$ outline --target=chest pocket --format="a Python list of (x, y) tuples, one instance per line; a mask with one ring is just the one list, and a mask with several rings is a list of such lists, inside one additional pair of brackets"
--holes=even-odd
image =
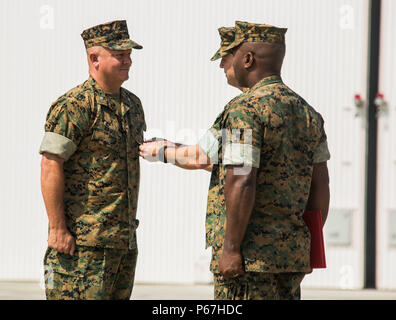
[(124, 137), (121, 121), (114, 113), (113, 111), (104, 106), (102, 106), (99, 113), (99, 116), (93, 128), (92, 136), (91, 140), (97, 144), (99, 148), (106, 149), (110, 151), (118, 152), (122, 144)]

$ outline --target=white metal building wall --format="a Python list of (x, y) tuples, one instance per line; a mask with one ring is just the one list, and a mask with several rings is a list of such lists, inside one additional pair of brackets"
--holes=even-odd
[[(0, 132), (2, 155), (0, 162), (3, 175), (1, 180), (0, 279), (40, 279), (42, 272), (42, 259), (46, 246), (47, 220), (40, 191), (40, 157), (37, 152), (42, 138), (45, 115), (53, 100), (88, 77), (83, 43), (79, 35), (84, 28), (116, 19), (127, 19), (131, 38), (143, 45), (143, 50), (132, 52), (133, 63), (129, 81), (124, 86), (141, 97), (149, 130), (145, 137), (161, 136), (184, 143), (196, 143), (224, 106), (239, 91), (228, 86), (218, 62), (208, 61), (219, 46), (218, 26), (233, 25), (236, 19), (290, 28), (286, 34), (287, 50), (283, 71), (283, 80), (317, 109), (324, 116), (332, 158), (329, 164), (331, 183), (331, 205), (327, 229), (331, 229), (327, 236), (332, 242), (327, 244), (327, 269), (314, 272), (303, 281), (305, 286), (344, 287), (353, 288), (362, 286), (364, 136), (361, 118), (354, 116), (353, 94), (366, 92), (367, 0), (285, 0), (273, 1), (211, 0), (117, 1), (36, 1), (8, 0), (0, 2), (1, 21), (0, 88), (2, 94)], [(138, 216), (141, 222), (138, 231), (139, 256), (136, 277), (136, 282), (210, 282), (208, 270), (209, 252), (204, 249), (204, 222), (209, 172), (189, 172), (167, 165), (141, 162), (142, 168)], [(336, 234), (338, 221), (348, 221), (343, 234)]]
[(396, 41), (395, 37), (396, 23), (394, 18), (396, 14), (396, 5), (395, 1), (389, 0), (382, 0), (382, 12), (380, 60), (380, 73), (379, 92), (383, 93), (387, 106), (384, 110), (380, 111), (378, 115), (378, 159), (377, 222), (377, 287), (383, 289), (396, 289), (396, 175), (396, 142), (395, 144), (396, 130), (395, 126), (396, 120), (396, 94), (395, 90), (396, 76), (396, 66), (395, 62), (396, 48)]
[[(363, 287), (364, 203), (364, 173), (365, 145), (364, 116), (357, 114), (353, 101), (354, 93), (363, 95), (366, 91), (368, 5), (367, 1), (332, 2), (326, 13), (316, 10), (317, 20), (312, 28), (316, 28), (312, 49), (318, 57), (317, 59), (298, 57), (304, 60), (307, 65), (313, 65), (315, 69), (308, 73), (316, 79), (311, 82), (311, 77), (304, 77), (307, 84), (304, 94), (308, 96), (311, 102), (314, 94), (313, 104), (324, 116), (330, 149), (332, 156), (328, 164), (330, 176), (330, 189), (331, 195), (329, 215), (324, 230), (325, 234), (327, 269), (318, 269), (304, 279), (303, 286), (312, 287), (347, 288), (359, 288)], [(297, 86), (300, 80), (296, 79)]]

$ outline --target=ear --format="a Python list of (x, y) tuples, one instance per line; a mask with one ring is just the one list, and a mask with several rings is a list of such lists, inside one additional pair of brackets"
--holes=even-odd
[(97, 52), (96, 51), (92, 51), (94, 52), (89, 53), (88, 57), (91, 64), (96, 68), (99, 66), (99, 61), (98, 56), (99, 56)]
[(244, 66), (247, 70), (249, 68), (253, 65), (254, 59), (254, 57), (253, 52), (250, 51), (246, 53), (244, 57)]

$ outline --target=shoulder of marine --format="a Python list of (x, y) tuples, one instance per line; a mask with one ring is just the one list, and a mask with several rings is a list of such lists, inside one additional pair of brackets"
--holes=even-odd
[(257, 83), (242, 96), (238, 99), (232, 102), (228, 108), (228, 112), (239, 111), (237, 110), (246, 108), (254, 110), (259, 115), (264, 115), (269, 112), (273, 112), (278, 106), (291, 105), (299, 106), (310, 114), (312, 118), (320, 123), (323, 123), (323, 119), (319, 112), (318, 112), (307, 102), (299, 95), (286, 85), (279, 76), (271, 76), (261, 80)]
[(58, 99), (51, 104), (50, 112), (57, 108), (63, 109), (64, 108), (70, 106), (86, 109), (86, 111), (90, 112), (95, 100), (99, 100), (102, 95), (98, 95), (92, 82), (92, 79), (88, 79), (81, 84), (71, 89), (64, 94), (57, 98)]

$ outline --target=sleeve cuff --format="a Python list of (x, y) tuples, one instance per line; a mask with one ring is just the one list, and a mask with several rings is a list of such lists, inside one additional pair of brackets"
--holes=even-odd
[(219, 143), (212, 131), (212, 129), (209, 129), (199, 141), (198, 144), (200, 147), (206, 154), (211, 160), (213, 162), (217, 159), (218, 155), (219, 145)]
[(313, 163), (319, 163), (327, 161), (330, 159), (330, 153), (328, 147), (327, 141), (324, 141), (324, 142), (320, 144), (315, 152), (313, 160)]
[(42, 154), (45, 152), (57, 155), (67, 161), (76, 150), (77, 148), (76, 144), (71, 140), (59, 134), (51, 132), (45, 132), (40, 148), (39, 153)]
[(223, 165), (243, 165), (245, 166), (259, 168), (260, 162), (260, 149), (251, 145), (247, 144), (229, 143), (225, 147), (223, 158)]

